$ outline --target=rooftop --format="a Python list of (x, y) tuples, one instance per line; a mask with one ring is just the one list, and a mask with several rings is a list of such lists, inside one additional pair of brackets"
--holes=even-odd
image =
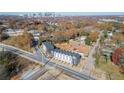
[(47, 41), (43, 41), (43, 44), (49, 49), (54, 49), (54, 45)]
[(48, 41), (43, 41), (43, 44), (49, 49), (53, 51), (54, 51), (65, 54), (66, 55), (68, 55), (79, 58), (81, 57), (80, 54), (74, 52), (63, 50), (65, 49), (55, 48), (55, 46)]

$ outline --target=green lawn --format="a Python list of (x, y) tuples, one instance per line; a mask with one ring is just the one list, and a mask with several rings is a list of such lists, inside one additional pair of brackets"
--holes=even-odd
[(123, 70), (117, 66), (113, 64), (112, 63), (109, 59), (106, 63), (106, 60), (105, 59), (102, 55), (99, 59), (99, 63), (96, 64), (96, 68), (97, 68), (105, 72), (106, 74), (107, 79), (118, 80), (124, 80), (124, 73), (121, 72), (124, 72), (124, 70)]

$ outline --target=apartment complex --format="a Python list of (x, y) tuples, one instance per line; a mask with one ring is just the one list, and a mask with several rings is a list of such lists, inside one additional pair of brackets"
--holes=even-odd
[(42, 45), (44, 52), (49, 54), (53, 56), (54, 58), (64, 62), (66, 62), (73, 65), (77, 65), (80, 61), (81, 55), (77, 53), (72, 52), (63, 50), (55, 47), (54, 45), (47, 41), (44, 41)]

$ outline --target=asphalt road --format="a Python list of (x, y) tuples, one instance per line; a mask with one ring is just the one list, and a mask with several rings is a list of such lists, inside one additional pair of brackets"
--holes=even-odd
[[(91, 77), (84, 74), (78, 72), (70, 69), (61, 65), (55, 63), (50, 60), (51, 59), (46, 58), (45, 61), (46, 61), (45, 64), (49, 65), (47, 66), (58, 68), (63, 70), (68, 73), (74, 77), (78, 78), (77, 77), (80, 79), (89, 80), (89, 79), (93, 79), (93, 80), (95, 79)], [(37, 49), (36, 54), (39, 58), (39, 55), (41, 59), (41, 55), (44, 59), (44, 55), (42, 54), (41, 53), (39, 49), (37, 47), (36, 51)]]
[(91, 50), (88, 57), (86, 61), (87, 62), (85, 66), (82, 70), (82, 73), (88, 76), (91, 76), (91, 72), (93, 69), (95, 62), (95, 60), (93, 56), (96, 52), (96, 50), (99, 46), (99, 44), (100, 38), (102, 34), (102, 30), (99, 35), (99, 37), (96, 42), (92, 49)]
[(8, 45), (2, 44), (0, 42), (0, 47), (3, 47), (7, 50), (14, 53), (26, 58), (27, 58), (36, 62), (46, 65), (47, 63), (47, 67), (48, 66), (52, 67), (50, 66), (57, 68), (64, 70), (63, 71), (68, 73), (72, 75), (77, 78), (84, 80), (93, 80), (95, 79), (91, 77), (84, 74), (78, 72), (70, 69), (66, 67), (53, 63), (55, 62), (51, 62), (51, 60), (46, 57), (42, 54), (41, 53), (39, 49), (37, 47), (36, 52), (35, 54), (27, 52), (18, 48)]
[(47, 69), (45, 67), (41, 67), (41, 68), (36, 69), (28, 73), (27, 75), (27, 72), (25, 76), (25, 74), (20, 78), (23, 80), (35, 80), (39, 78), (41, 76), (46, 72), (47, 72)]

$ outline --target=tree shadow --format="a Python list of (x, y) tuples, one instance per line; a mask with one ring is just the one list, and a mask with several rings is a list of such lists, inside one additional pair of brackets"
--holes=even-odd
[(3, 74), (5, 80), (8, 79), (12, 79), (10, 78), (16, 75), (17, 75), (18, 72), (24, 67), (18, 60), (18, 55), (12, 53), (8, 51), (0, 51), (0, 64), (3, 68), (4, 66), (4, 72), (3, 70), (4, 74), (3, 72), (4, 76)]

